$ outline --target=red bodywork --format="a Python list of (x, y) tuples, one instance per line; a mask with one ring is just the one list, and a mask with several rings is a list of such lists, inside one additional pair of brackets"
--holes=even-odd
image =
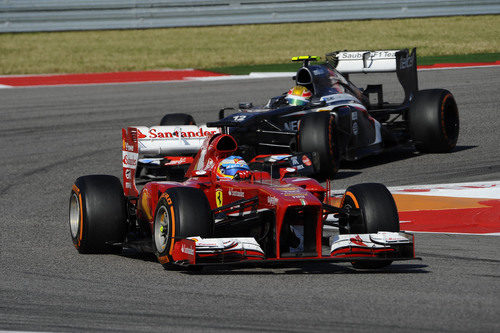
[[(216, 172), (218, 162), (233, 154), (237, 148), (237, 144), (231, 136), (223, 134), (216, 134), (206, 140), (186, 173), (187, 180), (183, 182), (153, 181), (146, 184), (140, 192), (136, 191), (133, 166), (126, 161), (131, 157), (137, 159), (138, 151), (136, 134), (133, 127), (123, 131), (123, 165), (124, 187), (125, 197), (137, 197), (136, 212), (138, 224), (154, 233), (154, 217), (157, 204), (166, 190), (173, 187), (191, 187), (201, 189), (205, 194), (212, 210), (246, 199), (258, 198), (257, 211), (265, 211), (274, 213), (275, 234), (273, 238), (275, 247), (271, 253), (265, 253), (265, 257), (257, 258), (261, 260), (287, 260), (332, 259), (331, 255), (322, 255), (322, 237), (324, 217), (323, 203), (328, 191), (314, 179), (302, 177), (288, 177), (294, 170), (289, 168), (281, 170), (281, 179), (272, 179), (269, 173), (260, 171), (246, 172), (244, 180), (224, 179), (217, 179)], [(292, 253), (286, 241), (286, 234), (292, 226), (301, 226), (304, 231), (304, 248), (301, 254)], [(187, 260), (191, 265), (203, 257), (199, 255), (187, 255), (181, 249), (195, 248), (194, 241), (185, 238), (181, 245), (177, 239), (171, 256), (180, 261)], [(256, 260), (245, 253), (240, 261)], [(371, 257), (378, 257), (374, 252)]]
[(252, 171), (250, 178), (245, 180), (217, 179), (215, 171), (219, 162), (233, 153), (237, 147), (236, 143), (230, 135), (216, 135), (210, 139), (206, 140), (187, 172), (188, 180), (182, 183), (174, 182), (150, 182), (146, 184), (139, 194), (137, 209), (137, 218), (143, 223), (148, 223), (152, 231), (154, 226), (154, 214), (157, 203), (162, 193), (171, 187), (185, 186), (198, 188), (204, 191), (212, 209), (240, 200), (258, 197), (258, 209), (270, 209), (275, 211), (276, 220), (277, 258), (280, 258), (279, 243), (282, 226), (287, 209), (292, 206), (301, 207), (307, 206), (308, 212), (315, 215), (316, 245), (315, 251), (317, 255), (321, 255), (322, 211), (322, 200), (326, 191), (316, 180), (308, 178), (292, 178), (272, 179), (268, 172)]

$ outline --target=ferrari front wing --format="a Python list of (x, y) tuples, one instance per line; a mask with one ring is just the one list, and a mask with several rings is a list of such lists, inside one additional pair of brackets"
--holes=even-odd
[(182, 266), (226, 264), (224, 265), (240, 264), (264, 265), (268, 263), (285, 262), (289, 263), (311, 261), (346, 262), (361, 260), (366, 261), (389, 260), (393, 261), (419, 259), (415, 257), (413, 235), (405, 232), (380, 232), (368, 234), (345, 234), (332, 237), (332, 241), (329, 247), (329, 251), (324, 251), (320, 256), (307, 256), (297, 251), (293, 257), (279, 258), (267, 258), (263, 250), (254, 238), (210, 238), (192, 237), (176, 241), (172, 255), (173, 263)]

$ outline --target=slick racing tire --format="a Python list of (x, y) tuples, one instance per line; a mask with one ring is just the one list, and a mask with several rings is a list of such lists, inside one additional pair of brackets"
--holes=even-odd
[(199, 189), (188, 187), (176, 187), (165, 190), (157, 204), (154, 217), (153, 244), (153, 248), (159, 262), (166, 268), (172, 268), (173, 264), (172, 253), (175, 239), (179, 239), (196, 236), (205, 237), (212, 235), (213, 229), (213, 220), (209, 203), (203, 191)]
[[(352, 208), (360, 208), (360, 216), (349, 218), (347, 228), (338, 229), (340, 233), (356, 234), (371, 233), (376, 233), (379, 231), (400, 232), (400, 228), (399, 219), (396, 204), (390, 192), (383, 184), (375, 183), (365, 183), (349, 186), (343, 197), (341, 207), (349, 209)], [(356, 261), (351, 264), (356, 268), (381, 268), (389, 265), (393, 262), (389, 260), (375, 261), (370, 261)]]
[(315, 112), (307, 115), (301, 119), (298, 134), (298, 143), (297, 147), (299, 152), (315, 152), (319, 153), (320, 167), (319, 175), (323, 178), (332, 179), (338, 170), (340, 162), (340, 151), (337, 144), (338, 140), (335, 130), (335, 118), (328, 112)]
[(126, 220), (126, 203), (122, 186), (119, 179), (113, 176), (105, 175), (92, 175), (80, 177), (76, 180), (71, 191), (69, 207), (69, 221), (71, 236), (76, 249), (81, 253), (113, 253), (121, 250), (121, 244), (124, 240), (125, 234), (127, 229)]
[(193, 117), (191, 115), (183, 113), (170, 113), (172, 114), (167, 114), (161, 119), (160, 124), (161, 126), (178, 125), (194, 125), (196, 124)]
[(408, 117), (410, 136), (414, 143), (417, 150), (424, 153), (445, 153), (449, 152), (455, 148), (459, 134), (459, 115), (457, 105), (453, 96), (448, 90), (440, 89), (432, 89), (418, 91), (410, 106)]

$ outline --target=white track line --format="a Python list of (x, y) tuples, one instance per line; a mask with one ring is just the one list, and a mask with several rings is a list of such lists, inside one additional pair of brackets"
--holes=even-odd
[(204, 77), (200, 77), (186, 78), (187, 80), (200, 81), (212, 81), (235, 80), (255, 79), (270, 78), (282, 78), (293, 77), (297, 72), (252, 72), (247, 75), (234, 75), (222, 76)]
[[(482, 182), (475, 182), (453, 183), (443, 184), (421, 185), (411, 185), (387, 187), (391, 193), (412, 195), (433, 196), (459, 197), (464, 198), (495, 199), (500, 200), (500, 181), (486, 181)], [(330, 192), (330, 196), (342, 196), (346, 189), (337, 189)], [(407, 190), (430, 190), (423, 192), (404, 191)]]
[(446, 232), (439, 232), (419, 231), (408, 231), (411, 233), (431, 234), (451, 235), (463, 235), (482, 236), (500, 236), (500, 233), (466, 233)]
[[(491, 181), (487, 182), (478, 182), (456, 183), (445, 184), (425, 185), (417, 185), (407, 186), (389, 187), (390, 192), (392, 193), (412, 195), (431, 196), (456, 197), (465, 198), (474, 198), (500, 199), (500, 181)], [(430, 190), (425, 192), (414, 192), (410, 190)]]

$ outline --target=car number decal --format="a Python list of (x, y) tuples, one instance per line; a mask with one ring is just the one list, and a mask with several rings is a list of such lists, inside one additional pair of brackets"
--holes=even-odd
[(243, 115), (237, 115), (233, 117), (233, 120), (239, 122), (245, 120), (247, 116)]

